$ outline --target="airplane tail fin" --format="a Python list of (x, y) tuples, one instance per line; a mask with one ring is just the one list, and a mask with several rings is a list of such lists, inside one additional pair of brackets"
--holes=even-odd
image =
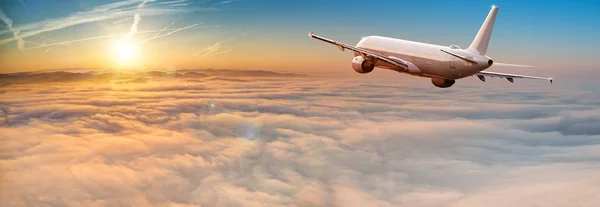
[(494, 5), (490, 11), (488, 15), (476, 36), (474, 40), (470, 46), (469, 49), (474, 50), (480, 54), (485, 55), (491, 35), (497, 14), (498, 10), (498, 7)]

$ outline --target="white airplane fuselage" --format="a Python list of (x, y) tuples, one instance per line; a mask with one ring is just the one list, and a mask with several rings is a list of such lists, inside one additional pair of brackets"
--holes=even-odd
[[(375, 67), (390, 69), (416, 76), (454, 80), (471, 76), (490, 67), (493, 62), (489, 57), (465, 50), (461, 49), (457, 46), (453, 46), (449, 47), (405, 40), (378, 36), (368, 36), (360, 40), (356, 47), (374, 52), (387, 57), (396, 57), (414, 64), (417, 67), (410, 70), (397, 70), (395, 66), (382, 61), (376, 61)], [(462, 56), (478, 63), (476, 64), (472, 63), (448, 54), (442, 51), (445, 51)], [(359, 53), (355, 52), (355, 56), (360, 57)]]

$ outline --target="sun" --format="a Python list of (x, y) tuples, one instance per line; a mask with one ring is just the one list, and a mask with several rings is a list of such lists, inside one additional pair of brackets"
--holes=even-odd
[(117, 66), (124, 67), (130, 67), (135, 66), (139, 64), (139, 53), (138, 46), (129, 42), (125, 41), (118, 41), (113, 47), (111, 51), (112, 51), (115, 60), (117, 64)]

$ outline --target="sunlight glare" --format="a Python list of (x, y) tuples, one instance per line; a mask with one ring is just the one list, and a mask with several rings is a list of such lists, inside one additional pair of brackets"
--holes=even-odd
[(133, 66), (137, 64), (138, 62), (139, 54), (138, 47), (135, 45), (128, 42), (126, 42), (120, 41), (115, 44), (113, 48), (113, 51), (115, 58), (116, 61), (119, 66)]

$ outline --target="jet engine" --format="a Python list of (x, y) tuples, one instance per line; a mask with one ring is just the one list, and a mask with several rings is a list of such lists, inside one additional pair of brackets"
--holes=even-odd
[(352, 61), (352, 68), (357, 72), (362, 74), (372, 72), (375, 66), (375, 64), (374, 62), (370, 60), (366, 60), (361, 56), (356, 56)]
[(434, 86), (441, 88), (447, 88), (455, 84), (455, 80), (443, 79), (437, 78), (433, 78), (431, 79)]

